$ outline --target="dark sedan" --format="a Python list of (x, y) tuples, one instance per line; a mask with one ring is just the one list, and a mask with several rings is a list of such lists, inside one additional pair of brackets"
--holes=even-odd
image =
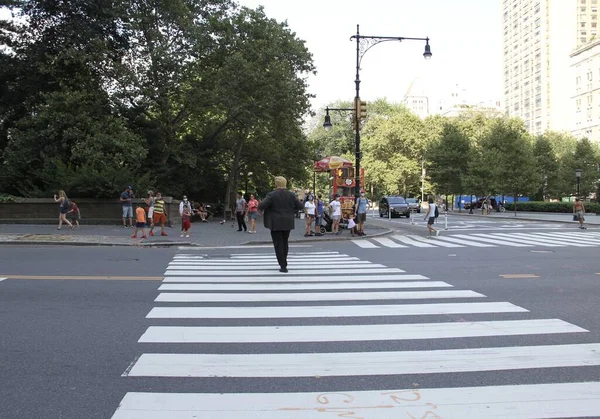
[(409, 205), (406, 201), (404, 197), (400, 196), (385, 196), (380, 199), (379, 205), (379, 213), (380, 217), (388, 216), (388, 212), (392, 217), (397, 217), (404, 216), (408, 218), (410, 217), (411, 211)]

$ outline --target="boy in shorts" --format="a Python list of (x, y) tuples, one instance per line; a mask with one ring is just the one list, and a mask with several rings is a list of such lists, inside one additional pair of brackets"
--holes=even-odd
[(74, 201), (71, 201), (71, 204), (67, 214), (68, 219), (70, 220), (72, 224), (79, 228), (80, 224), (79, 223), (80, 218), (81, 220), (80, 211), (77, 205)]
[(146, 211), (140, 206), (142, 205), (138, 205), (135, 212), (136, 216), (136, 219), (135, 230), (133, 235), (131, 235), (131, 238), (137, 238), (138, 230), (141, 229), (142, 233), (141, 239), (146, 239), (147, 237), (145, 232), (146, 220)]

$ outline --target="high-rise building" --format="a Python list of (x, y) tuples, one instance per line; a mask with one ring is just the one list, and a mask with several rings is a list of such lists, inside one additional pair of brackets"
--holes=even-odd
[(579, 47), (597, 39), (598, 35), (598, 0), (577, 0), (577, 46)]
[[(576, 33), (580, 0), (503, 0), (502, 18), (504, 70), (504, 100), (505, 110), (508, 115), (522, 118), (531, 134), (541, 134), (547, 130), (566, 131), (571, 129), (573, 112), (571, 102), (572, 92), (569, 55), (577, 44)], [(577, 39), (582, 34), (578, 32)]]

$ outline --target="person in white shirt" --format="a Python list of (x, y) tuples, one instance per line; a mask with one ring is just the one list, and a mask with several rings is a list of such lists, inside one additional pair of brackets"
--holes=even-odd
[(304, 205), (306, 213), (306, 222), (305, 237), (314, 236), (314, 234), (312, 231), (312, 224), (315, 218), (315, 208), (316, 208), (314, 203), (313, 196), (309, 195), (307, 200)]
[(332, 218), (333, 222), (332, 227), (332, 233), (336, 234), (340, 234), (339, 229), (340, 222), (342, 213), (341, 212), (341, 205), (339, 195), (335, 195), (335, 199), (329, 204), (332, 212)]
[(424, 219), (427, 220), (427, 225), (429, 232), (429, 236), (434, 235), (439, 235), (439, 231), (435, 230), (433, 227), (433, 225), (435, 221), (435, 213), (436, 205), (433, 201), (433, 199), (429, 199), (429, 207)]
[(191, 213), (192, 215), (192, 207), (190, 202), (188, 201), (187, 196), (186, 197), (184, 194), (183, 199), (180, 203), (179, 208), (180, 217), (182, 214), (183, 216), (184, 208), (187, 208), (190, 215)]

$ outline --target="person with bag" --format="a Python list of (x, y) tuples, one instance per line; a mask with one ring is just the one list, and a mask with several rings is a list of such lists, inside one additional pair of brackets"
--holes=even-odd
[(434, 229), (433, 226), (434, 223), (436, 218), (436, 214), (439, 215), (439, 210), (438, 212), (437, 206), (430, 197), (429, 202), (429, 207), (424, 219), (425, 220), (427, 220), (427, 224), (429, 235), (430, 238), (433, 235), (437, 236), (439, 235), (439, 231)]
[(364, 229), (364, 225), (366, 221), (367, 210), (369, 206), (369, 202), (365, 195), (365, 191), (361, 191), (360, 196), (356, 201), (355, 210), (355, 221), (357, 225), (356, 228), (358, 236), (365, 236)]
[(575, 201), (573, 207), (573, 220), (579, 222), (579, 227), (577, 228), (583, 229), (587, 229), (583, 225), (585, 218), (585, 207), (582, 201), (579, 200), (579, 198), (575, 198)]
[(69, 230), (70, 229), (74, 228), (70, 221), (66, 218), (70, 205), (70, 201), (67, 196), (64, 190), (60, 190), (58, 193), (58, 198), (56, 194), (54, 196), (54, 201), (59, 203), (59, 221), (58, 225), (57, 230), (60, 230), (63, 222), (69, 226)]

